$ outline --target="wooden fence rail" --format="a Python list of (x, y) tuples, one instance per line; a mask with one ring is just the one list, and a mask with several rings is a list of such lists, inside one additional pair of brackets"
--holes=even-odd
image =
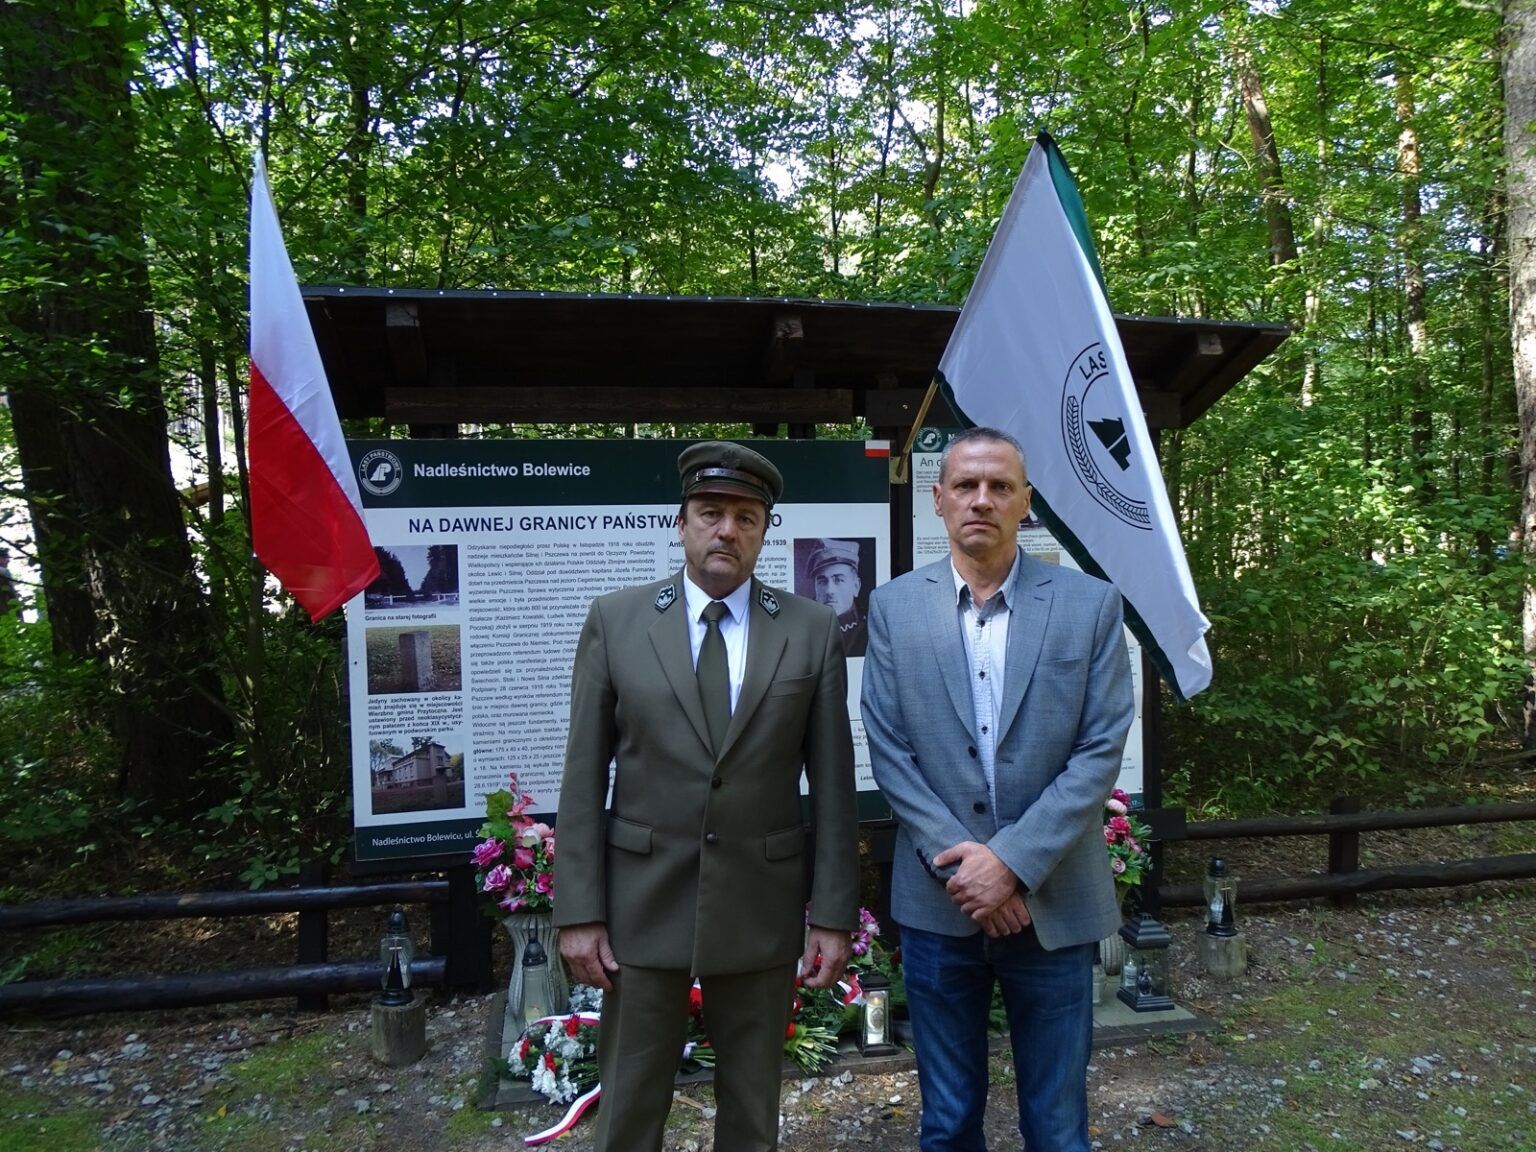
[[(1149, 813), (1155, 836), (1165, 842), (1231, 840), (1303, 835), (1328, 836), (1328, 872), (1304, 877), (1282, 877), (1238, 880), (1238, 899), (1248, 903), (1277, 902), (1328, 896), (1339, 906), (1352, 904), (1359, 893), (1461, 885), (1479, 882), (1536, 878), (1536, 853), (1365, 869), (1359, 868), (1359, 838), (1361, 833), (1530, 820), (1536, 820), (1536, 803), (1513, 803), (1396, 811), (1361, 812), (1357, 797), (1336, 797), (1329, 814), (1184, 823), (1179, 809)], [(1204, 903), (1200, 883), (1158, 885), (1156, 899), (1161, 906), (1188, 907)]]
[[(164, 1009), (280, 997), (363, 991), (380, 988), (382, 967), (377, 961), (354, 961), (182, 975), (110, 978), (83, 978), (18, 982), (0, 987), (0, 1011), (59, 1016), (105, 1011)], [(442, 986), (447, 966), (444, 957), (431, 956), (414, 960), (411, 966), (412, 987)]]
[[(94, 923), (298, 912), (297, 963), (291, 966), (209, 973), (33, 981), (0, 985), (0, 1016), (21, 1012), (62, 1015), (111, 1010), (156, 1009), (295, 995), (300, 1009), (323, 1010), (331, 993), (367, 990), (377, 984), (380, 974), (376, 961), (330, 962), (328, 955), (328, 913), (341, 908), (425, 904), (431, 909), (431, 953), (412, 964), (413, 985), (482, 991), (490, 989), (490, 924), (481, 914), (471, 866), (450, 867), (445, 878), (332, 887), (322, 864), (312, 862), (301, 871), (299, 887), (248, 892), (207, 892), (37, 902), (0, 908), (0, 931)], [(1536, 878), (1536, 853), (1372, 869), (1359, 868), (1360, 833), (1536, 819), (1536, 802), (1402, 811), (1361, 812), (1356, 798), (1340, 797), (1326, 815), (1187, 822), (1181, 809), (1162, 809), (1143, 813), (1161, 843), (1314, 835), (1329, 837), (1328, 872), (1320, 875), (1239, 880), (1238, 896), (1248, 904), (1329, 896), (1337, 903), (1351, 902), (1357, 893)], [(1169, 907), (1197, 906), (1203, 901), (1199, 884), (1167, 884), (1156, 887), (1157, 903)]]
[(325, 865), (316, 862), (302, 868), (299, 887), (236, 892), (205, 892), (39, 901), (22, 905), (0, 906), (0, 931), (56, 927), (94, 923), (226, 917), (298, 912), (297, 961), (294, 965), (207, 973), (21, 981), (0, 986), (0, 1016), (18, 1013), (65, 1015), (104, 1011), (159, 1009), (295, 995), (300, 1010), (325, 1010), (330, 993), (361, 991), (378, 986), (382, 973), (377, 960), (337, 962), (329, 959), (329, 912), (345, 908), (426, 904), (430, 911), (431, 954), (416, 957), (411, 969), (413, 985), (483, 991), (490, 986), (489, 922), (480, 914), (471, 867), (449, 868), (446, 878), (357, 885), (327, 885)]
[(95, 898), (42, 900), (21, 905), (0, 906), (0, 930), (60, 926), (87, 923), (253, 915), (270, 913), (327, 911), (344, 908), (405, 904), (427, 904), (447, 901), (449, 884), (445, 879), (350, 886), (276, 888), (253, 891), (224, 891)]
[(1273, 817), (1195, 822), (1186, 825), (1184, 840), (1213, 840), (1373, 831), (1418, 829), (1431, 827), (1530, 820), (1536, 820), (1536, 803), (1507, 803), (1412, 810), (1341, 813), (1288, 817)]

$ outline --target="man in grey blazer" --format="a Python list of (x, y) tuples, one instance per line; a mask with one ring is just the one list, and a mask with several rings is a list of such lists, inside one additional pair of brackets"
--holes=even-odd
[[(688, 1024), (688, 993), (695, 976), (702, 983), (705, 1021), (714, 1050), (717, 1152), (766, 1152), (777, 1147), (781, 1065), (798, 959), (812, 987), (830, 987), (842, 973), (858, 914), (857, 816), (845, 662), (835, 614), (823, 605), (762, 585), (752, 574), (783, 479), (770, 461), (742, 445), (716, 442), (690, 446), (679, 458), (684, 503), (678, 521), (686, 566), (665, 580), (596, 598), (578, 641), (572, 680), (571, 721), (559, 808), (554, 920), (561, 927), (560, 948), (577, 980), (605, 989), (598, 1057), (603, 1093), (595, 1134), (597, 1152), (659, 1152)], [(799, 800), (802, 768), (807, 775), (816, 834), (808, 934), (805, 928), (807, 844)], [(604, 810), (613, 762), (612, 811)]]
[(1091, 970), (1094, 942), (1113, 932), (1120, 920), (1101, 827), (1102, 806), (1116, 780), (1134, 708), (1119, 594), (1107, 583), (1027, 556), (1017, 546), (1018, 523), (1028, 514), (1031, 492), (1018, 442), (995, 429), (973, 428), (956, 436), (945, 452), (933, 502), (949, 533), (950, 556), (874, 590), (861, 704), (875, 778), (898, 820), (890, 911), (901, 928), (903, 963), (923, 1098), (922, 1152), (981, 1152), (987, 1086), (987, 1022), (994, 981), (1001, 985), (1009, 1021), (1022, 1134), (1029, 1152), (1087, 1152), (1086, 1074), (1092, 1027)]

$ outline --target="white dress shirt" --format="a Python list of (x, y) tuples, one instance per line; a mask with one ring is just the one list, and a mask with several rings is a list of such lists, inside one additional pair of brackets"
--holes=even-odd
[[(735, 710), (743, 681), (748, 637), (751, 579), (749, 578), (723, 599), (728, 612), (719, 622), (727, 656), (731, 711)], [(707, 632), (707, 624), (702, 617), (703, 610), (712, 602), (712, 598), (689, 579), (685, 568), (683, 575), (685, 605), (687, 612), (692, 660), (696, 670), (702, 642)]]

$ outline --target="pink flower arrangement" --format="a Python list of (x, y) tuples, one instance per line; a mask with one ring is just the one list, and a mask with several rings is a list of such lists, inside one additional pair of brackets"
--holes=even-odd
[(866, 956), (871, 950), (873, 938), (880, 935), (880, 924), (867, 909), (861, 907), (859, 911), (859, 926), (852, 934), (851, 947), (852, 957), (857, 958)]
[(487, 820), (478, 833), (484, 838), (472, 851), (478, 889), (493, 900), (495, 908), (503, 912), (544, 912), (553, 908), (555, 837), (553, 829), (526, 814), (533, 801), (531, 796), (521, 791), (516, 773), (510, 775), (510, 788), (491, 793), (486, 798)]
[(1151, 833), (1147, 826), (1131, 812), (1129, 795), (1117, 787), (1106, 802), (1103, 832), (1116, 889), (1117, 898), (1123, 903), (1126, 894), (1141, 882), (1143, 875), (1153, 867), (1151, 855), (1144, 842)]

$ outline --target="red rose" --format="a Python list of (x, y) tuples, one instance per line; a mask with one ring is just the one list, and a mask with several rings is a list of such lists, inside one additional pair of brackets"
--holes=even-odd
[(557, 1069), (557, 1065), (554, 1056), (550, 1053), (546, 1052), (544, 1055), (544, 1062), (546, 1069), (553, 1074)]
[(795, 1023), (791, 1020), (786, 1029), (785, 1036), (786, 1040), (791, 1038), (795, 1035), (796, 1029)]
[(575, 1038), (578, 1034), (581, 1023), (579, 1016), (573, 1014), (566, 1020), (565, 1027), (565, 1032), (568, 1037)]

